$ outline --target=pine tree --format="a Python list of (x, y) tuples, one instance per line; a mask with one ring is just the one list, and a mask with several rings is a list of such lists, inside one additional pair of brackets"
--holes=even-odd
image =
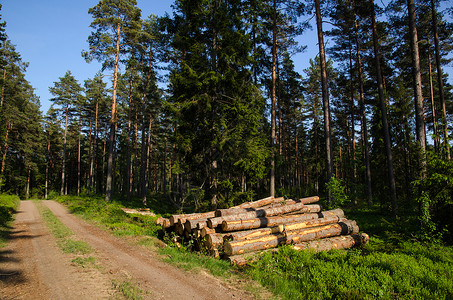
[(63, 195), (67, 194), (67, 185), (66, 162), (67, 138), (69, 119), (73, 113), (73, 109), (77, 102), (81, 100), (81, 96), (82, 88), (77, 81), (73, 76), (70, 71), (67, 71), (64, 77), (60, 77), (58, 82), (54, 82), (54, 86), (49, 88), (50, 93), (55, 97), (49, 100), (53, 102), (52, 106), (57, 105), (61, 107), (61, 111), (60, 111), (61, 116), (64, 120), (64, 126), (62, 164), (61, 183), (60, 194)]
[(89, 61), (93, 58), (103, 63), (103, 68), (113, 68), (112, 106), (111, 107), (110, 132), (106, 186), (106, 195), (105, 200), (110, 202), (111, 198), (113, 185), (114, 153), (114, 148), (116, 132), (116, 121), (118, 74), (118, 70), (120, 62), (120, 56), (128, 53), (132, 43), (136, 38), (140, 29), (140, 15), (141, 11), (136, 6), (136, 0), (101, 0), (97, 5), (89, 9), (89, 13), (94, 19), (90, 26), (95, 30), (88, 38), (90, 48), (89, 52), (82, 52), (83, 56)]
[[(330, 112), (329, 93), (327, 73), (326, 66), (325, 49), (323, 36), (322, 19), (320, 4), (320, 0), (315, 0), (315, 11), (317, 28), (318, 42), (319, 50), (321, 79), (322, 93), (323, 104), (324, 118), (324, 131), (326, 143), (326, 182), (330, 181), (333, 175), (333, 158), (332, 145), (331, 128), (330, 121), (331, 117)], [(331, 197), (330, 192), (328, 196), (328, 200), (329, 206), (331, 203)]]

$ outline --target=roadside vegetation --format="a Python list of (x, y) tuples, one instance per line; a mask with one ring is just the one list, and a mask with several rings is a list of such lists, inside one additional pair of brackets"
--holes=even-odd
[[(131, 236), (138, 237), (138, 243), (158, 252), (164, 260), (183, 269), (195, 271), (206, 270), (215, 276), (231, 279), (240, 277), (251, 278), (258, 282), (280, 298), (289, 299), (453, 299), (453, 247), (443, 245), (438, 236), (427, 237), (419, 232), (419, 219), (393, 220), (390, 216), (380, 213), (379, 207), (362, 209), (346, 210), (347, 216), (358, 221), (361, 230), (370, 234), (370, 243), (361, 249), (341, 250), (317, 253), (308, 251), (295, 251), (285, 246), (276, 253), (266, 253), (260, 260), (248, 267), (241, 269), (230, 266), (228, 262), (190, 251), (191, 245), (173, 245), (170, 237), (162, 234), (155, 222), (157, 217), (152, 217), (126, 214), (120, 208), (125, 204), (118, 200), (106, 203), (103, 198), (64, 196), (56, 199), (68, 206), (71, 211), (87, 219), (93, 220), (100, 225), (111, 230), (117, 236)], [(260, 289), (256, 285), (248, 288), (255, 293)], [(138, 201), (131, 206), (141, 207)], [(163, 247), (162, 241), (168, 245)]]
[(12, 195), (0, 194), (0, 248), (5, 247), (7, 242), (7, 238), (11, 229), (11, 225), (14, 218), (14, 214), (19, 205), (20, 200), (18, 196)]
[[(52, 234), (57, 240), (57, 244), (61, 250), (65, 253), (70, 253), (80, 255), (84, 255), (89, 254), (93, 252), (93, 250), (89, 244), (83, 241), (80, 241), (73, 238), (74, 233), (68, 228), (46, 207), (39, 201), (36, 201), (38, 209), (44, 221), (48, 227)], [(90, 260), (86, 257), (82, 257), (75, 261)]]

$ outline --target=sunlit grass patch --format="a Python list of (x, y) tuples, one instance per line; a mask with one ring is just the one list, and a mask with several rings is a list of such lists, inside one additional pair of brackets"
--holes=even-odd
[(112, 283), (115, 289), (119, 291), (126, 299), (131, 300), (139, 300), (144, 299), (145, 293), (144, 291), (140, 289), (137, 285), (129, 281), (120, 281), (114, 280)]
[(41, 202), (37, 201), (36, 203), (39, 211), (44, 221), (51, 232), (57, 239), (57, 244), (61, 250), (65, 253), (80, 254), (87, 254), (93, 252), (92, 247), (88, 243), (83, 241), (75, 240), (71, 238), (74, 234), (71, 230), (64, 225), (48, 208), (44, 206)]
[(96, 262), (96, 261), (95, 257), (90, 256), (88, 257), (77, 257), (72, 260), (72, 263), (77, 266), (79, 266), (83, 268), (91, 267), (95, 266)]

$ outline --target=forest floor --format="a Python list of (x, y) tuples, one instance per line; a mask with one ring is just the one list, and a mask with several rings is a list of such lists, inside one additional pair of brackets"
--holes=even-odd
[(109, 233), (70, 214), (65, 207), (55, 201), (43, 201), (41, 205), (45, 206), (67, 227), (75, 234), (71, 238), (88, 243), (94, 250), (90, 255), (96, 263), (90, 267), (76, 263), (80, 255), (72, 253), (64, 253), (58, 246), (58, 239), (51, 234), (40, 214), (36, 202), (22, 200), (10, 236), (10, 240), (7, 247), (0, 249), (0, 299), (120, 299), (124, 297), (119, 288), (121, 282), (131, 284), (143, 291), (142, 298), (149, 299), (252, 299), (251, 294), (236, 288), (202, 271), (198, 273), (188, 272), (162, 262), (155, 253), (125, 239), (114, 237)]

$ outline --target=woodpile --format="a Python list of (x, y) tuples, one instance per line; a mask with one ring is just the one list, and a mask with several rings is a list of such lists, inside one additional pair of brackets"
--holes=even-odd
[(301, 250), (328, 251), (332, 249), (345, 249), (366, 244), (370, 238), (364, 233), (359, 233), (359, 228), (355, 221), (346, 219), (343, 210), (337, 209), (324, 212), (319, 204), (312, 204), (319, 201), (319, 197), (315, 196), (296, 200), (286, 200), (282, 197), (278, 198), (269, 197), (257, 201), (245, 203), (231, 208), (202, 213), (174, 215), (167, 219), (163, 219), (159, 222), (167, 233), (173, 233), (173, 240), (177, 246), (184, 242), (189, 242), (197, 250), (218, 257), (227, 258), (233, 264), (242, 265), (258, 257), (261, 252), (273, 251), (280, 245), (291, 245), (292, 249)]

